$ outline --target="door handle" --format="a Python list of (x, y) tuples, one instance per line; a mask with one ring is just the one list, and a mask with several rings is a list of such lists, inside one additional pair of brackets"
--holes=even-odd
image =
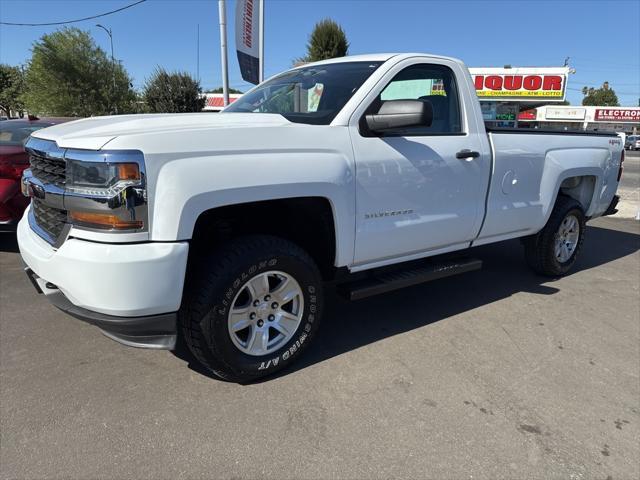
[(476, 151), (472, 151), (468, 149), (464, 149), (456, 153), (456, 158), (459, 159), (469, 159), (478, 158), (480, 155), (480, 153)]

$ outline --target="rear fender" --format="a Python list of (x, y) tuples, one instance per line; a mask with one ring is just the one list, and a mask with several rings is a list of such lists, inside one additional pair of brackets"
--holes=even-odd
[[(598, 212), (603, 204), (605, 210), (615, 192), (615, 188), (610, 193), (607, 187), (611, 182), (612, 177), (617, 171), (617, 167), (613, 165), (611, 152), (608, 148), (552, 149), (546, 154), (542, 178), (540, 195), (543, 212), (542, 224), (537, 226), (539, 230), (546, 224), (557, 199), (562, 189), (563, 183), (568, 187), (565, 191), (582, 204), (587, 217), (591, 217)], [(592, 177), (592, 180), (584, 181), (572, 187), (570, 179), (575, 177)]]

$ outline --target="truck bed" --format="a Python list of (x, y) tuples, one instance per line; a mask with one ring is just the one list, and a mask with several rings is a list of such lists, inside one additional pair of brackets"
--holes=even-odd
[[(619, 151), (612, 154), (613, 142), (622, 142), (616, 133), (600, 132), (531, 130), (525, 129), (487, 129), (492, 152), (493, 173), (487, 197), (485, 218), (479, 239), (473, 243), (479, 244), (536, 233), (545, 225), (559, 192), (578, 198), (585, 207), (587, 217), (596, 217), (603, 214), (612, 200), (617, 186), (616, 178), (620, 163)], [(564, 178), (579, 177), (580, 181), (575, 185), (563, 184)], [(540, 139), (536, 135), (547, 136)]]

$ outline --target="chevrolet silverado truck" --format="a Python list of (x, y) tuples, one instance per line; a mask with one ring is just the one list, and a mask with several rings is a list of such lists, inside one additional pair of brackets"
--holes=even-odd
[(315, 336), (323, 313), (323, 288), (334, 286), (352, 300), (479, 268), (481, 262), (471, 256), (470, 247), (521, 237), (526, 261), (540, 275), (559, 276), (568, 272), (579, 254), (588, 219), (614, 213), (623, 159), (623, 143), (616, 134), (497, 130), (487, 131), (470, 74), (460, 60), (424, 54), (383, 54), (339, 58), (294, 68), (256, 86), (221, 113), (130, 115), (88, 118), (34, 132), (27, 144), (31, 166), (23, 175), (22, 190), (32, 201), (18, 227), (19, 248), (32, 284), (58, 308), (101, 329), (107, 336), (129, 346), (174, 349), (179, 340), (210, 372), (225, 379), (244, 382), (281, 370), (299, 357)]

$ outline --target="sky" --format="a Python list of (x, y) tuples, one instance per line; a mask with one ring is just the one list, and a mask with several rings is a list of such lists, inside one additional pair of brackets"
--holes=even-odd
[[(493, 1), (451, 0), (265, 0), (265, 77), (290, 68), (294, 60), (305, 54), (308, 37), (316, 22), (327, 17), (337, 21), (344, 29), (350, 43), (349, 54), (385, 52), (424, 52), (461, 58), (469, 67), (534, 66), (562, 66), (567, 56), (576, 73), (569, 78), (567, 98), (574, 106), (581, 103), (583, 86), (599, 86), (606, 80), (616, 92), (622, 106), (637, 106), (640, 98), (640, 0), (617, 1), (583, 0)], [(112, 29), (115, 55), (133, 78), (134, 88), (141, 88), (156, 66), (198, 74), (204, 89), (221, 86), (220, 38), (217, 0), (148, 0), (129, 9), (95, 20), (76, 23), (76, 27), (90, 31), (98, 45), (109, 53), (109, 39), (106, 33), (94, 25), (100, 23)], [(102, 13), (130, 4), (132, 0), (0, 0), (0, 21), (27, 23), (64, 21)], [(0, 25), (0, 62), (15, 65), (27, 63), (31, 55), (31, 46), (41, 36), (61, 27), (24, 27)], [(230, 86), (245, 91), (251, 86), (241, 79), (235, 54), (234, 25), (235, 0), (227, 0), (227, 12)], [(199, 27), (200, 60), (197, 53)]]

